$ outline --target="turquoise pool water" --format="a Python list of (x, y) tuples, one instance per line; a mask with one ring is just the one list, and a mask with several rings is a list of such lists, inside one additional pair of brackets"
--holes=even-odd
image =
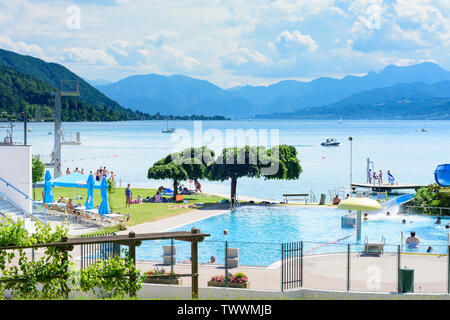
[[(241, 207), (236, 210), (179, 227), (173, 230), (189, 230), (193, 227), (199, 228), (202, 232), (212, 234), (205, 241), (199, 244), (199, 262), (207, 263), (213, 255), (218, 263), (224, 263), (224, 244), (227, 240), (229, 247), (240, 248), (240, 265), (267, 266), (281, 258), (281, 243), (296, 241), (304, 241), (304, 253), (311, 253), (345, 252), (348, 244), (356, 244), (356, 235), (353, 229), (341, 228), (341, 216), (348, 212), (332, 208), (318, 208), (284, 207), (280, 208), (254, 206), (250, 207)], [(450, 229), (445, 229), (445, 224), (449, 221), (443, 220), (441, 225), (434, 224), (436, 217), (413, 215), (396, 215), (387, 217), (383, 214), (369, 215), (369, 221), (364, 221), (362, 225), (362, 243), (366, 237), (373, 242), (379, 242), (384, 235), (386, 245), (384, 251), (397, 252), (397, 247), (401, 242), (401, 232), (407, 237), (413, 230), (421, 240), (421, 244), (418, 249), (412, 249), (416, 252), (425, 252), (429, 246), (433, 246), (433, 253), (447, 253), (447, 234)], [(168, 241), (143, 243), (137, 250), (137, 259), (157, 261), (161, 260), (162, 250), (162, 245), (168, 245)], [(175, 242), (177, 249), (177, 261), (190, 260), (190, 244)], [(322, 244), (335, 241), (344, 238), (335, 243), (310, 250)], [(362, 250), (362, 244), (352, 246), (352, 251)], [(228, 235), (223, 235), (223, 229), (228, 229)], [(400, 223), (406, 218), (407, 224)]]

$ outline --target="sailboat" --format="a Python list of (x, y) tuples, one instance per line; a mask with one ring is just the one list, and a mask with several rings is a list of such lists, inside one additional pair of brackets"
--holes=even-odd
[(338, 122), (339, 122), (340, 125), (342, 122), (343, 122), (341, 117)]
[(425, 121), (425, 126), (421, 129), (419, 131), (419, 129), (415, 131), (422, 132), (427, 132), (428, 130), (426, 127), (426, 119)]
[(174, 128), (169, 128), (168, 125), (168, 119), (166, 122), (166, 129), (164, 129), (163, 128), (162, 133), (171, 133), (175, 132), (176, 129)]

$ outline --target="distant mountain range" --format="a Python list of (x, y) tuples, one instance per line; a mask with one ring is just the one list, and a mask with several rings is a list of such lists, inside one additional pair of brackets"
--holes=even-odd
[(310, 81), (285, 80), (268, 86), (247, 86), (224, 89), (210, 82), (180, 75), (165, 76), (155, 74), (131, 76), (117, 82), (111, 83), (107, 80), (100, 79), (87, 82), (63, 66), (58, 64), (0, 49), (0, 111), (22, 110), (26, 108), (32, 117), (36, 106), (41, 106), (44, 113), (51, 114), (53, 102), (51, 92), (58, 88), (61, 80), (79, 80), (81, 96), (64, 98), (63, 105), (63, 121), (94, 121), (162, 119), (169, 117), (173, 119), (224, 119), (224, 117), (243, 118), (251, 117), (266, 118), (337, 119), (341, 117), (349, 119), (449, 119), (450, 79), (450, 72), (431, 62), (427, 62), (403, 67), (391, 65), (378, 72), (371, 72), (363, 76), (347, 76), (341, 79), (323, 77)]
[[(166, 76), (153, 74), (136, 76), (132, 76), (111, 84), (96, 86), (100, 91), (127, 107), (139, 110), (143, 112), (156, 112), (178, 114), (196, 113), (201, 114), (223, 114), (234, 117), (252, 117), (256, 115), (263, 115), (267, 118), (276, 111), (276, 118), (283, 116), (289, 117), (291, 113), (301, 109), (307, 108), (308, 112), (316, 108), (335, 107), (343, 107), (339, 103), (352, 96), (352, 106), (362, 106), (373, 102), (372, 97), (378, 103), (390, 103), (394, 99), (407, 99), (424, 101), (429, 97), (436, 96), (421, 96), (429, 89), (425, 85), (450, 80), (450, 72), (433, 63), (426, 62), (420, 64), (403, 67), (391, 65), (378, 72), (370, 72), (364, 76), (347, 76), (341, 79), (336, 79), (324, 77), (308, 82), (292, 80), (285, 80), (269, 86), (248, 86), (223, 89), (207, 81), (178, 75)], [(380, 88), (371, 95), (351, 96), (356, 94)], [(396, 85), (401, 83), (407, 84), (415, 83), (415, 87), (407, 89)], [(450, 97), (450, 93), (443, 92), (439, 97)], [(425, 84), (423, 90), (418, 88)], [(355, 101), (360, 98), (368, 100)], [(414, 105), (409, 103), (407, 109)], [(318, 117), (312, 113), (311, 118)], [(413, 113), (407, 116), (414, 118)], [(404, 116), (409, 113), (405, 109)], [(376, 113), (372, 116), (377, 117)]]
[(346, 119), (450, 119), (450, 81), (446, 80), (434, 84), (416, 83), (406, 84), (402, 83), (390, 87), (378, 88), (361, 92), (350, 96), (336, 103), (314, 108), (305, 108), (289, 113), (274, 113), (266, 115), (259, 115), (255, 118), (268, 119), (337, 119), (341, 118)]
[(180, 75), (166, 76), (154, 74), (144, 75), (131, 76), (112, 84), (101, 86), (95, 86), (103, 93), (125, 106), (144, 112), (181, 115), (190, 114), (199, 114), (212, 115), (219, 114), (229, 116), (235, 116), (243, 113), (248, 114), (253, 114), (252, 105), (247, 99), (239, 97), (230, 92), (219, 87), (205, 80), (200, 80)]

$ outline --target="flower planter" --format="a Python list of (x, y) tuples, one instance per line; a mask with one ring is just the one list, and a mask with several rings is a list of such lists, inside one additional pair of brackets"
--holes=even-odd
[[(228, 284), (227, 284), (229, 288), (248, 288), (250, 287), (250, 283), (249, 282), (241, 283), (228, 282)], [(208, 281), (207, 285), (213, 287), (225, 287), (225, 282), (222, 282)]]
[(143, 282), (145, 283), (160, 284), (180, 285), (182, 285), (183, 282), (181, 278), (177, 279), (162, 278), (158, 279), (159, 278), (146, 278)]

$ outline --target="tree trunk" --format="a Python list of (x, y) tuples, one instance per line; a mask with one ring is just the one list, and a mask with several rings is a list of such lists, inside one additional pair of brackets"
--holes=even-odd
[(175, 178), (173, 184), (174, 191), (173, 189), (174, 193), (173, 200), (176, 200), (176, 196), (178, 193), (178, 182)]
[(236, 190), (237, 182), (237, 178), (232, 178), (231, 181), (231, 204), (233, 205), (237, 202), (236, 197)]

